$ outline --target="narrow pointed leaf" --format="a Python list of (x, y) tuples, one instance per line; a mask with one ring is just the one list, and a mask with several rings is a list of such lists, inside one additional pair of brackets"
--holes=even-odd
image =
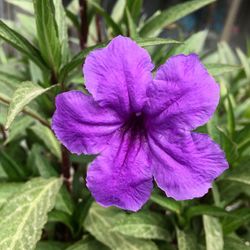
[(77, 54), (72, 58), (70, 62), (69, 62), (65, 65), (62, 68), (59, 75), (60, 75), (60, 77), (59, 81), (62, 81), (67, 77), (68, 73), (69, 73), (77, 67), (83, 64), (84, 60), (89, 53), (93, 50), (95, 49), (104, 47), (106, 44), (107, 43), (104, 43), (96, 45), (85, 49)]
[(250, 173), (238, 172), (240, 173), (233, 172), (235, 173), (230, 173), (225, 177), (222, 179), (225, 180), (237, 182), (243, 184), (250, 185)]
[(211, 75), (215, 76), (224, 75), (222, 74), (233, 72), (241, 69), (242, 68), (237, 65), (220, 64), (205, 64), (206, 67), (208, 71)]
[(159, 13), (159, 14), (154, 16), (147, 21), (146, 21), (144, 25), (141, 29), (139, 34), (143, 37), (151, 36), (155, 36), (160, 33), (163, 28), (168, 25), (195, 11), (215, 1), (213, 0), (204, 0), (202, 1), (198, 0), (194, 0), (192, 1), (187, 1), (189, 2), (179, 4), (175, 6), (171, 7), (164, 11)]
[(128, 25), (129, 33), (131, 38), (136, 38), (138, 36), (136, 28), (136, 26), (130, 12), (128, 8), (126, 8), (126, 14)]
[[(207, 37), (208, 31), (209, 30), (203, 30), (193, 34), (184, 41), (183, 44), (179, 45), (171, 50), (170, 54), (172, 55), (183, 54), (187, 54), (194, 53), (199, 54), (202, 50), (204, 46)], [(199, 43), (196, 42), (199, 41)]]
[(181, 204), (174, 200), (170, 198), (159, 196), (161, 195), (156, 194), (152, 194), (150, 198), (150, 200), (154, 202), (162, 207), (178, 214), (180, 213), (181, 209)]
[(6, 25), (3, 21), (0, 20), (0, 38), (4, 39), (4, 40), (15, 48), (19, 51), (24, 54), (28, 57), (41, 68), (44, 70), (48, 69), (47, 68), (42, 58), (40, 53), (37, 48), (36, 48), (25, 38), (20, 34)]
[(74, 211), (74, 207), (72, 198), (69, 192), (66, 188), (65, 185), (63, 185), (60, 190), (56, 198), (55, 209), (62, 211), (70, 215), (72, 215), (73, 211)]
[(56, 26), (55, 7), (52, 0), (42, 0), (44, 1), (37, 0), (33, 0), (36, 20), (37, 34), (38, 41), (41, 53), (44, 59), (54, 73), (56, 74), (61, 64), (61, 46), (59, 38), (58, 29), (57, 24)]
[(40, 138), (49, 151), (59, 159), (61, 159), (61, 150), (60, 145), (53, 132), (47, 127), (46, 127), (39, 123), (38, 123), (30, 128), (36, 134), (38, 138)]
[(247, 244), (242, 240), (232, 237), (225, 237), (224, 240), (224, 249), (227, 250), (250, 250), (250, 246)]
[(5, 139), (4, 145), (6, 145), (12, 141), (17, 139), (21, 137), (26, 134), (25, 133), (26, 129), (33, 123), (33, 121), (30, 117), (26, 116), (22, 116), (17, 122), (16, 121), (10, 129), (9, 132), (7, 139), (6, 141)]
[(53, 0), (55, 11), (55, 16), (56, 24), (58, 32), (58, 38), (60, 42), (61, 52), (61, 63), (64, 64), (68, 61), (69, 54), (68, 45), (68, 33), (66, 19), (66, 14), (61, 0)]
[(51, 211), (48, 215), (48, 221), (50, 222), (54, 222), (58, 223), (58, 222), (63, 224), (66, 225), (72, 234), (74, 233), (74, 229), (72, 225), (72, 221), (70, 215), (62, 211), (55, 210)]
[(7, 2), (22, 9), (27, 12), (30, 12), (28, 13), (34, 14), (34, 10), (33, 6), (32, 1), (22, 0), (6, 0), (6, 2)]
[(250, 209), (248, 208), (244, 208), (231, 212), (231, 216), (225, 217), (222, 223), (223, 229), (224, 234), (229, 234), (233, 232), (243, 225), (249, 223), (250, 219)]
[(221, 217), (226, 216), (229, 214), (223, 209), (215, 206), (209, 205), (198, 205), (196, 206), (192, 206), (188, 208), (185, 214), (186, 216), (189, 220), (195, 216), (204, 215), (208, 215)]
[(112, 19), (117, 23), (119, 23), (123, 17), (125, 11), (126, 1), (127, 0), (118, 0), (114, 6), (111, 14)]
[(246, 75), (249, 80), (250, 78), (250, 62), (247, 57), (242, 51), (241, 49), (237, 48), (236, 51), (238, 55), (242, 65), (244, 69)]
[(24, 166), (19, 165), (19, 163), (15, 161), (12, 157), (2, 150), (0, 152), (0, 164), (1, 164), (4, 171), (8, 177), (9, 180), (14, 181), (24, 180), (27, 176), (27, 174), (23, 167)]
[(231, 135), (231, 137), (233, 137), (235, 132), (235, 118), (233, 105), (231, 99), (231, 95), (228, 93), (226, 97), (226, 101), (227, 115), (227, 121), (228, 129)]
[(218, 219), (210, 216), (204, 215), (203, 218), (203, 222), (205, 231), (206, 247), (207, 250), (223, 250), (224, 243), (223, 238), (223, 234), (221, 225)]
[(96, 12), (104, 17), (105, 21), (110, 28), (111, 28), (113, 33), (115, 36), (118, 35), (122, 34), (122, 31), (120, 27), (106, 11), (97, 3), (93, 1), (89, 1), (89, 4), (94, 8)]
[(35, 167), (40, 176), (44, 178), (57, 177), (58, 175), (57, 171), (55, 169), (43, 154), (43, 146), (42, 148), (39, 144), (35, 144), (32, 146), (31, 153), (33, 157), (31, 158), (33, 159), (31, 163), (34, 169)]
[(127, 0), (127, 6), (130, 11), (131, 15), (131, 16), (133, 19), (136, 24), (137, 22), (139, 17), (142, 11), (143, 5), (142, 7), (143, 3), (143, 0)]
[(182, 43), (178, 41), (173, 39), (163, 38), (135, 38), (137, 39), (133, 39), (138, 43), (138, 45), (142, 47), (153, 46), (160, 45), (171, 44), (175, 44)]
[(43, 88), (30, 82), (23, 82), (16, 90), (11, 100), (8, 112), (7, 119), (5, 125), (6, 129), (8, 129), (15, 118), (23, 109), (25, 106), (37, 97), (42, 94), (54, 87), (57, 85), (52, 86), (48, 88)]

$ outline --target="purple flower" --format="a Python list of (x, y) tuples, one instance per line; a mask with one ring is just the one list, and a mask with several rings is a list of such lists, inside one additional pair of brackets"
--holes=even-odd
[(158, 69), (154, 78), (151, 72), (154, 67), (148, 53), (129, 38), (118, 36), (112, 40), (106, 48), (93, 51), (86, 59), (83, 69), (87, 89), (92, 95), (86, 95), (79, 91), (71, 91), (60, 94), (56, 99), (56, 110), (53, 118), (52, 127), (59, 140), (72, 152), (78, 154), (99, 154), (90, 166), (87, 175), (87, 186), (98, 203), (105, 207), (113, 205), (128, 210), (137, 211), (149, 199), (153, 186), (153, 178), (161, 189), (165, 191), (166, 195), (177, 200), (184, 200), (203, 196), (211, 186), (212, 181), (224, 171), (228, 166), (224, 153), (207, 135), (191, 131), (206, 123), (211, 117), (215, 110), (219, 100), (219, 86), (208, 73), (195, 54), (174, 56)]

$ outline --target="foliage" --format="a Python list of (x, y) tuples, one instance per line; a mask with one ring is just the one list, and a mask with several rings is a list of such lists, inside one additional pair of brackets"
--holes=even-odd
[[(246, 55), (238, 48), (235, 52), (225, 43), (220, 43), (215, 51), (207, 53), (203, 49), (207, 34), (206, 30), (195, 33), (186, 39), (175, 40), (157, 37), (170, 24), (198, 9), (213, 2), (213, 0), (200, 1), (194, 0), (157, 13), (146, 19), (140, 15), (143, 0), (118, 0), (111, 14), (107, 13), (98, 0), (88, 1), (85, 15), (89, 29), (88, 33), (78, 15), (78, 1), (73, 1), (66, 9), (59, 0), (18, 0), (7, 0), (24, 10), (17, 15), (19, 22), (14, 23), (4, 20), (0, 20), (0, 36), (1, 40), (0, 55), (0, 179), (0, 249), (40, 249), (66, 249), (70, 250), (83, 249), (113, 249), (117, 250), (140, 249), (154, 250), (159, 249), (201, 249), (228, 250), (249, 249), (250, 233), (250, 214), (249, 201), (250, 171), (249, 167), (250, 151), (250, 54)], [(70, 89), (80, 89), (84, 91), (81, 66), (87, 54), (96, 48), (105, 46), (110, 39), (119, 34), (130, 36), (149, 51), (157, 67), (173, 54), (197, 52), (210, 72), (221, 85), (221, 100), (216, 113), (207, 125), (198, 129), (207, 133), (225, 150), (231, 168), (222, 176), (214, 182), (213, 188), (204, 198), (178, 202), (166, 197), (160, 190), (155, 188), (150, 200), (139, 213), (128, 213), (115, 208), (102, 208), (93, 201), (84, 183), (84, 178), (88, 164), (93, 160), (94, 156), (80, 155), (70, 155), (59, 143), (50, 129), (51, 117), (53, 113), (55, 96), (60, 92)], [(16, 50), (5, 50), (7, 44)], [(82, 41), (80, 49), (78, 35)], [(69, 171), (70, 165), (73, 171)]]

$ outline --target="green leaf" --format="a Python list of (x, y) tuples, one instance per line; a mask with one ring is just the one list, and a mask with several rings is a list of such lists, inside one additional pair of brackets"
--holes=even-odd
[(93, 203), (85, 220), (84, 224), (84, 228), (94, 236), (98, 240), (109, 247), (114, 250), (135, 250), (133, 249), (142, 250), (156, 250), (157, 248), (155, 244), (151, 241), (138, 239), (120, 234), (121, 233), (113, 232), (111, 231), (116, 224), (121, 220), (124, 219), (125, 214), (119, 210), (114, 208), (104, 208), (94, 203)]
[(19, 181), (25, 179), (27, 176), (27, 174), (23, 167), (21, 166), (13, 159), (6, 153), (2, 150), (0, 152), (0, 162), (2, 166), (2, 167), (7, 175), (9, 180), (14, 181)]
[(250, 250), (250, 246), (246, 244), (241, 240), (230, 237), (225, 237), (224, 240), (224, 250)]
[(223, 250), (224, 243), (223, 238), (223, 234), (221, 225), (218, 219), (210, 216), (204, 215), (203, 216), (203, 221), (205, 233), (206, 245), (206, 249), (209, 250)]
[(192, 206), (188, 207), (186, 213), (185, 211), (185, 215), (187, 218), (189, 220), (195, 216), (203, 215), (218, 216), (218, 217), (222, 216), (226, 216), (229, 214), (223, 209), (215, 206), (209, 205), (195, 205), (197, 206)]
[(7, 139), (4, 143), (4, 145), (6, 145), (12, 141), (17, 139), (24, 135), (25, 135), (25, 131), (33, 122), (33, 121), (30, 117), (26, 116), (24, 116), (22, 117), (14, 123), (13, 124), (9, 131), (9, 133)]
[(39, 51), (25, 38), (14, 30), (8, 27), (4, 22), (0, 20), (0, 38), (4, 39), (4, 40), (15, 48), (19, 51), (24, 54), (28, 57), (42, 69), (47, 71), (47, 68), (41, 56)]
[(35, 21), (34, 16), (32, 16), (22, 13), (17, 13), (17, 21), (15, 22), (15, 26), (19, 31), (20, 29), (21, 34), (27, 39), (31, 41), (36, 41), (36, 35), (34, 31), (36, 30)]
[(51, 165), (51, 164), (46, 158), (44, 154), (43, 149), (39, 144), (34, 144), (31, 151), (33, 154), (33, 161), (32, 163), (34, 168), (35, 166), (38, 171), (39, 175), (44, 178), (57, 177), (58, 175), (57, 171)]
[(171, 39), (165, 38), (136, 38), (138, 39), (134, 39), (137, 44), (142, 47), (153, 46), (159, 45), (172, 44), (176, 44), (180, 43), (179, 41)]
[(25, 11), (31, 13), (29, 14), (34, 14), (34, 10), (33, 6), (32, 1), (22, 0), (7, 0), (5, 1), (24, 10)]
[[(229, 181), (224, 180), (225, 177), (223, 176), (217, 184), (219, 185), (221, 197), (223, 197), (223, 199), (221, 199), (221, 203), (224, 205), (231, 205), (234, 200), (238, 200), (238, 197), (243, 196), (249, 196), (250, 194), (250, 189), (246, 185), (239, 182)], [(238, 170), (238, 166), (232, 169)], [(231, 172), (231, 169), (226, 172)]]
[(248, 172), (236, 172), (236, 171), (232, 173), (229, 172), (228, 175), (227, 175), (222, 179), (225, 180), (237, 182), (241, 184), (243, 184), (250, 185), (250, 173)]
[(238, 210), (237, 210), (230, 213), (230, 216), (225, 217), (222, 224), (223, 228), (223, 232), (226, 234), (229, 234), (233, 232), (237, 229), (242, 225), (249, 223), (250, 219), (250, 209), (248, 208), (243, 208)]
[(36, 250), (62, 250), (66, 249), (66, 248), (68, 244), (62, 243), (63, 242), (51, 241), (42, 241), (38, 242), (38, 243), (35, 249)]
[(144, 37), (151, 36), (156, 36), (160, 33), (163, 28), (172, 23), (193, 12), (215, 1), (213, 0), (204, 0), (202, 1), (198, 0), (194, 0), (192, 1), (187, 1), (189, 2), (179, 4), (169, 8), (168, 9), (153, 16), (149, 19), (147, 20), (143, 26), (140, 31), (140, 36)]
[(6, 106), (2, 104), (1, 99), (1, 93), (0, 96), (0, 114), (1, 112), (0, 120), (0, 124), (3, 125), (5, 123), (7, 115), (7, 107)]
[(31, 127), (31, 129), (44, 144), (50, 152), (54, 155), (59, 159), (61, 159), (61, 149), (60, 145), (53, 132), (47, 127), (39, 123), (38, 123)]
[(72, 11), (68, 9), (65, 9), (65, 12), (67, 17), (72, 23), (79, 33), (80, 29), (80, 25), (78, 17), (78, 15)]
[(0, 71), (0, 90), (1, 88), (0, 97), (3, 97), (1, 98), (5, 99), (8, 101), (13, 94), (15, 89), (19, 86), (21, 79), (17, 79), (14, 75), (9, 74), (2, 71)]
[(104, 47), (106, 44), (107, 43), (103, 43), (101, 44), (97, 44), (99, 45), (92, 46), (83, 50), (77, 54), (72, 58), (70, 62), (63, 66), (59, 74), (60, 75), (59, 82), (64, 81), (64, 80), (71, 71), (82, 64), (87, 55), (93, 50), (95, 49)]
[(53, 0), (55, 11), (55, 16), (56, 24), (58, 32), (58, 38), (60, 42), (61, 52), (61, 63), (64, 64), (68, 61), (69, 54), (68, 45), (68, 32), (66, 20), (66, 14), (61, 0)]
[(226, 97), (226, 98), (225, 102), (226, 101), (225, 105), (227, 110), (227, 119), (228, 129), (231, 135), (231, 137), (233, 137), (235, 132), (235, 118), (233, 106), (232, 102), (230, 97), (231, 97), (229, 93), (228, 93)]
[(24, 82), (20, 84), (20, 85), (15, 91), (10, 104), (8, 112), (7, 119), (5, 124), (5, 128), (8, 129), (15, 118), (23, 109), (25, 106), (37, 97), (42, 94), (54, 87), (57, 85), (54, 85), (48, 88), (43, 88), (30, 82)]
[[(81, 228), (88, 214), (89, 210), (91, 206), (94, 201), (90, 194), (83, 197), (81, 193), (80, 196), (84, 198), (78, 202), (75, 207), (73, 217), (75, 222), (76, 221), (77, 221), (79, 226), (78, 225), (78, 230), (81, 230)], [(78, 189), (83, 187), (76, 183), (73, 183), (72, 187), (74, 191), (76, 189), (75, 186), (78, 186)], [(77, 192), (74, 193), (79, 196), (77, 193)], [(79, 175), (80, 174), (76, 175), (79, 176)]]
[(0, 185), (0, 209), (16, 192), (20, 190), (20, 188), (24, 185), (21, 183), (15, 183), (1, 182)]
[(111, 14), (111, 18), (115, 21), (113, 22), (119, 23), (122, 19), (125, 11), (126, 1), (127, 0), (117, 0), (117, 1), (114, 6)]
[(161, 240), (170, 241), (170, 236), (169, 232), (163, 227), (165, 226), (162, 220), (162, 218), (159, 214), (152, 212), (137, 212), (139, 213), (129, 215), (125, 217), (122, 221), (118, 222), (120, 223), (112, 229), (112, 232), (115, 232), (120, 233), (124, 235), (131, 236), (136, 238), (149, 239), (157, 239)]
[(218, 45), (218, 49), (219, 61), (220, 63), (233, 64), (233, 65), (238, 63), (238, 59), (235, 54), (234, 52), (226, 42), (220, 42)]
[(25, 184), (21, 190), (6, 203), (0, 211), (0, 249), (19, 250), (32, 250), (41, 236), (42, 229), (47, 220), (47, 214), (54, 206), (56, 195), (61, 185), (61, 179), (42, 179), (38, 178), (30, 181)]
[(64, 224), (65, 225), (70, 229), (72, 235), (74, 232), (74, 227), (73, 229), (71, 218), (69, 214), (62, 211), (56, 210), (52, 210), (48, 215), (48, 222), (59, 222)]
[(104, 17), (106, 23), (111, 29), (112, 27), (112, 31), (115, 37), (116, 36), (122, 34), (122, 31), (120, 27), (119, 26), (107, 12), (97, 3), (93, 1), (89, 1), (88, 3), (92, 6), (93, 6), (93, 7), (97, 13)]
[(238, 148), (239, 152), (240, 153), (244, 152), (245, 148), (246, 150), (250, 144), (250, 124), (247, 125), (240, 130), (238, 131), (236, 131), (235, 138), (236, 143), (238, 144)]
[(197, 245), (197, 241), (196, 240), (195, 235), (190, 232), (189, 232), (176, 228), (177, 232), (177, 238), (178, 246), (178, 250), (194, 250), (198, 249)]
[(205, 66), (210, 74), (214, 76), (216, 76), (223, 75), (223, 74), (235, 71), (237, 71), (242, 68), (236, 65), (220, 64), (205, 64)]
[(43, 82), (43, 75), (41, 70), (30, 60), (29, 61), (29, 70), (32, 82)]
[(131, 38), (136, 38), (138, 36), (136, 26), (130, 12), (128, 8), (126, 6), (126, 15), (128, 24), (128, 28), (129, 32)]
[(247, 57), (242, 51), (241, 49), (237, 48), (236, 51), (239, 57), (241, 63), (244, 69), (246, 75), (249, 80), (250, 78), (250, 63)]
[(127, 0), (127, 7), (129, 8), (131, 15), (131, 16), (133, 19), (136, 24), (138, 20), (139, 15), (140, 16), (142, 8), (143, 8), (143, 0)]
[(71, 246), (66, 249), (67, 250), (106, 250), (110, 249), (99, 242), (93, 239), (89, 238), (86, 239), (82, 240), (78, 242), (77, 242)]
[(56, 199), (55, 208), (60, 211), (62, 211), (70, 215), (74, 214), (73, 213), (74, 208), (72, 199), (68, 191), (65, 186), (66, 185), (63, 185), (60, 190), (58, 194), (57, 195)]
[(218, 123), (213, 119), (211, 119), (207, 124), (207, 128), (209, 133), (213, 140), (215, 140), (222, 148), (225, 151), (227, 160), (230, 162), (228, 163), (233, 163), (238, 156), (238, 151), (236, 143), (234, 143), (230, 137), (225, 133), (226, 132), (216, 125)]
[(36, 21), (37, 33), (37, 37), (41, 53), (43, 57), (46, 62), (50, 67), (55, 74), (57, 73), (61, 64), (61, 46), (59, 38), (58, 29), (56, 22), (56, 18), (55, 7), (52, 0), (42, 0), (44, 1), (37, 0), (33, 0)]
[(170, 198), (160, 196), (160, 195), (153, 193), (150, 198), (150, 200), (154, 202), (162, 207), (178, 214), (180, 214), (181, 208), (181, 204), (174, 200)]
[[(185, 54), (195, 53), (198, 54), (201, 52), (202, 52), (207, 36), (208, 32), (208, 30), (204, 30), (193, 34), (187, 39), (184, 42), (184, 43), (173, 48), (169, 53), (170, 55)], [(196, 42), (199, 41), (199, 43)], [(165, 58), (164, 60), (166, 60)]]

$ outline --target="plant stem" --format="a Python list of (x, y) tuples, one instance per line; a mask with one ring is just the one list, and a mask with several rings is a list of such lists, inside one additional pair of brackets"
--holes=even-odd
[(61, 148), (62, 154), (62, 166), (61, 170), (64, 180), (64, 182), (69, 192), (71, 190), (70, 169), (71, 167), (70, 156), (69, 152), (62, 144)]
[[(34, 112), (28, 109), (25, 108), (21, 111), (24, 113), (30, 116), (38, 121), (42, 124), (50, 129), (51, 129), (50, 123), (46, 120), (41, 117)], [(10, 100), (8, 100), (2, 97), (0, 97), (0, 102), (4, 103), (4, 104), (8, 105), (10, 104)]]
[[(64, 181), (65, 184), (68, 190), (69, 192), (71, 188), (70, 176), (71, 178), (70, 173), (71, 164), (70, 159), (70, 154), (66, 147), (65, 148), (62, 144), (61, 147), (61, 154), (62, 158), (61, 167), (61, 173), (63, 177)], [(57, 76), (54, 71), (52, 71), (51, 76), (51, 84), (54, 85), (58, 83), (58, 79)], [(60, 84), (62, 92), (67, 90), (65, 84), (64, 86), (63, 80)]]
[(96, 28), (97, 34), (97, 43), (101, 43), (102, 41), (101, 25), (101, 20), (99, 15), (97, 14), (95, 17)]
[(5, 130), (3, 125), (0, 125), (1, 133), (2, 131), (3, 141), (6, 141), (7, 138)]
[(81, 49), (87, 48), (86, 47), (87, 40), (88, 34), (88, 28), (87, 11), (87, 0), (79, 0), (80, 12), (80, 18), (81, 22), (80, 23), (80, 32), (79, 36), (80, 40), (80, 45)]

